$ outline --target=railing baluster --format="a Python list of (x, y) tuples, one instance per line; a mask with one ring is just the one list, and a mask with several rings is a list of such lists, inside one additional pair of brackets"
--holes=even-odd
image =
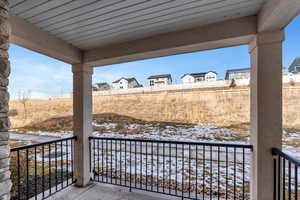
[(163, 193), (165, 193), (165, 143), (163, 143)]
[(69, 147), (68, 149), (69, 144), (68, 146), (69, 141), (67, 139), (65, 144), (66, 146), (66, 181), (67, 187), (69, 184)]
[(43, 190), (42, 194), (43, 200), (45, 197), (45, 193), (44, 195), (45, 190), (45, 186), (44, 173), (44, 145), (42, 145), (42, 192)]
[(134, 142), (135, 148), (135, 188), (137, 188), (137, 141)]
[(148, 142), (146, 142), (146, 146), (145, 149), (146, 151), (145, 150), (146, 160), (146, 190), (148, 190)]
[(188, 158), (188, 162), (189, 170), (188, 171), (189, 175), (188, 176), (189, 180), (188, 187), (189, 187), (188, 194), (190, 199), (191, 193), (191, 146), (189, 143), (188, 147), (189, 146), (188, 150), (189, 150)]
[(154, 181), (154, 174), (153, 176), (154, 172), (154, 163), (153, 159), (155, 159), (153, 157), (154, 155), (153, 142), (151, 142), (151, 191), (153, 191)]
[(226, 199), (228, 199), (228, 166), (229, 168), (228, 163), (228, 147), (226, 147), (225, 152), (226, 150), (225, 154), (226, 158), (226, 168), (225, 166), (226, 172)]
[[(122, 148), (123, 150), (122, 145), (122, 141), (120, 141), (120, 185), (122, 185), (122, 159), (123, 161), (122, 156)], [(103, 160), (103, 155), (102, 158)]]
[(58, 172), (57, 167), (58, 167), (57, 162), (57, 144), (56, 141), (54, 145), (55, 149), (55, 192), (59, 189), (57, 188), (58, 182), (58, 181), (57, 178), (58, 180), (57, 174), (57, 170)]
[(35, 199), (37, 199), (37, 149), (35, 145), (34, 150), (34, 165), (35, 163), (34, 169), (35, 169), (34, 173), (35, 181), (34, 179), (35, 189)]
[(129, 154), (130, 158), (129, 161), (130, 159), (130, 178), (129, 176), (130, 180), (129, 183), (130, 181), (130, 190), (131, 192), (132, 183), (131, 179), (132, 181), (132, 155), (131, 157), (132, 153), (132, 149), (131, 145), (132, 145), (131, 141), (129, 141), (130, 149), (130, 156)]
[(175, 194), (177, 197), (178, 193), (177, 195), (178, 187), (178, 183), (177, 185), (178, 181), (178, 175), (177, 177), (178, 172), (177, 174), (178, 166), (178, 146), (176, 142), (175, 146), (176, 150), (175, 157), (176, 155), (176, 158), (175, 171), (176, 169), (175, 174), (176, 183), (175, 188)]
[(110, 168), (111, 176), (110, 181), (111, 179), (111, 183), (112, 185), (113, 171), (113, 165), (112, 167), (113, 161), (113, 155), (112, 157), (113, 152), (112, 147), (113, 149), (112, 144), (112, 140), (110, 140), (110, 156), (111, 154), (110, 159)]
[(29, 199), (29, 157), (28, 153), (29, 155), (28, 149), (26, 149), (26, 198)]
[(72, 173), (71, 171), (72, 179), (72, 183), (74, 183), (74, 156), (73, 152), (74, 152), (73, 140), (71, 140), (71, 167)]
[(182, 199), (184, 196), (184, 144), (182, 144)]
[(295, 172), (295, 181), (294, 185), (295, 189), (295, 199), (297, 200), (298, 198), (298, 166), (295, 165), (294, 171), (295, 169), (294, 174)]
[(286, 177), (285, 170), (286, 172), (285, 167), (286, 161), (284, 157), (283, 159), (283, 171), (282, 169), (283, 173), (283, 200), (287, 199), (286, 198), (286, 191), (285, 193), (286, 188), (285, 184), (286, 180)]
[(142, 184), (143, 180), (142, 182), (143, 178), (143, 173), (142, 171), (143, 167), (142, 169), (143, 163), (143, 152), (142, 145), (143, 145), (141, 141), (140, 144), (140, 188), (142, 189), (143, 188)]
[(114, 144), (114, 149), (115, 163), (115, 184), (117, 184), (118, 171), (116, 170), (118, 169), (117, 166), (118, 161), (117, 154), (118, 156), (117, 151), (117, 142), (115, 139)]
[(159, 177), (160, 171), (159, 170), (160, 162), (159, 155), (160, 157), (159, 152), (159, 143), (157, 143), (157, 192), (159, 192)]
[(98, 139), (97, 141), (97, 179), (99, 183), (100, 179), (100, 147), (99, 143), (100, 143)]
[(198, 145), (195, 146), (196, 150), (195, 155), (196, 153), (195, 158), (195, 160), (196, 164), (195, 162), (196, 168), (196, 184), (195, 188), (196, 186), (195, 191), (196, 194), (195, 195), (196, 200), (198, 197)]
[[(108, 139), (106, 139), (105, 148), (105, 165), (106, 171), (105, 175), (106, 179), (106, 183), (110, 182), (109, 181), (108, 173), (109, 175), (108, 170), (108, 162), (109, 164), (108, 157)], [(125, 161), (125, 163), (127, 159), (126, 157)], [(126, 148), (126, 145), (125, 146)]]
[(242, 198), (245, 199), (245, 148), (243, 148), (242, 151), (243, 156), (242, 159)]
[(172, 149), (171, 148), (171, 143), (169, 143), (169, 194), (171, 194), (171, 166), (172, 160), (170, 159), (172, 159), (171, 155), (172, 151), (171, 153)]
[(234, 148), (234, 191), (233, 196), (234, 194), (234, 199), (236, 199), (236, 148)]
[(64, 187), (63, 183), (64, 181), (64, 177), (63, 179), (64, 174), (63, 163), (63, 155), (64, 157), (63, 152), (63, 144), (62, 140), (60, 144), (61, 148), (61, 189), (65, 188)]
[(102, 162), (101, 169), (102, 167), (101, 172), (102, 182), (104, 182), (104, 142), (105, 141), (101, 140), (101, 145), (102, 155), (101, 153)]
[(288, 161), (288, 194), (289, 200), (291, 200), (291, 163), (292, 162)]
[(213, 161), (212, 156), (212, 146), (210, 146), (210, 199), (212, 199), (212, 191), (213, 193), (212, 188), (213, 190), (212, 186), (213, 182), (212, 184), (213, 179), (212, 164)]
[(218, 200), (220, 199), (220, 148), (218, 145), (218, 153), (217, 157), (219, 157), (217, 159), (218, 171), (217, 174), (218, 172), (217, 184), (217, 188)]
[(20, 186), (20, 181), (21, 183), (20, 178), (20, 152), (18, 149), (17, 154), (17, 178), (18, 182), (17, 180), (17, 185), (18, 191), (17, 189), (18, 193), (18, 199), (20, 199), (20, 193), (21, 195)]
[(206, 148), (205, 150), (205, 145), (203, 145), (203, 188), (202, 186), (203, 190), (202, 192), (203, 198), (204, 200), (205, 198), (205, 158), (206, 160), (205, 154)]

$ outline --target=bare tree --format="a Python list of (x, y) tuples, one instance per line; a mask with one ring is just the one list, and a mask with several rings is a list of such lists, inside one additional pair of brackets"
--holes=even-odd
[(25, 91), (24, 89), (23, 91), (19, 91), (19, 100), (23, 106), (24, 112), (24, 119), (27, 119), (27, 102), (30, 100), (31, 96), (31, 91), (29, 90)]

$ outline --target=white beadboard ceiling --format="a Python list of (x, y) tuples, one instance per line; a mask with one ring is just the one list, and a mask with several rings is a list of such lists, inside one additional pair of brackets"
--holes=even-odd
[(24, 19), (50, 34), (62, 39), (81, 49), (86, 50), (109, 44), (133, 40), (161, 33), (189, 28), (196, 26), (257, 14), (265, 0), (9, 0), (10, 4), (10, 11), (19, 17)]

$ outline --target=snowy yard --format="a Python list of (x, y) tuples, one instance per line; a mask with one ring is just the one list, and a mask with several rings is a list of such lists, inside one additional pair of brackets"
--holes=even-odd
[[(93, 132), (93, 136), (105, 138), (105, 140), (97, 141), (93, 144), (93, 152), (94, 170), (97, 176), (94, 179), (104, 182), (109, 182), (114, 181), (120, 184), (125, 181), (141, 187), (148, 187), (144, 185), (149, 185), (159, 190), (163, 188), (173, 194), (182, 193), (186, 196), (196, 197), (196, 195), (203, 195), (203, 191), (205, 196), (220, 194), (224, 199), (227, 193), (229, 199), (232, 199), (235, 194), (238, 200), (244, 195), (245, 199), (249, 199), (250, 162), (251, 152), (248, 148), (244, 152), (240, 149), (227, 148), (221, 147), (221, 148), (206, 146), (203, 151), (203, 146), (190, 145), (178, 145), (166, 143), (166, 147), (161, 144), (144, 142), (145, 143), (126, 143), (126, 148), (124, 143), (117, 140), (111, 140), (108, 138), (120, 138), (165, 141), (198, 142), (241, 144), (249, 144), (249, 137), (236, 134), (232, 129), (219, 127), (196, 125), (170, 125), (161, 127), (159, 123), (140, 124), (136, 123), (132, 124), (127, 124), (121, 127), (116, 123), (103, 123), (99, 124), (94, 122), (93, 126), (97, 129)], [(21, 134), (15, 133), (11, 135), (11, 142), (21, 142), (25, 144), (44, 142), (44, 141), (59, 138), (69, 137), (73, 135), (71, 131), (59, 132), (35, 132), (29, 131), (25, 134)], [(288, 153), (300, 158), (300, 132), (291, 133), (284, 130), (283, 135), (283, 150)], [(58, 152), (58, 161), (64, 160), (71, 153), (71, 149), (64, 143)], [(55, 153), (53, 148), (49, 154), (49, 148), (46, 150), (44, 162), (55, 162), (54, 157), (49, 159), (49, 155)], [(42, 160), (40, 151), (37, 157), (38, 161)], [(58, 167), (66, 170), (66, 166)]]

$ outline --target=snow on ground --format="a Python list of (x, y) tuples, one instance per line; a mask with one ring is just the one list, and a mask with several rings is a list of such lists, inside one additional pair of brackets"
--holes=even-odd
[[(162, 180), (171, 180), (163, 183), (167, 187), (187, 191), (195, 192), (197, 191), (201, 193), (205, 184), (205, 190), (210, 192), (210, 184), (212, 183), (211, 188), (213, 193), (219, 190), (223, 194), (226, 190), (226, 173), (228, 180), (228, 190), (233, 191), (233, 181), (236, 181), (236, 189), (241, 194), (243, 182), (247, 192), (249, 186), (250, 160), (250, 154), (246, 154), (246, 163), (244, 167), (245, 173), (243, 173), (243, 165), (239, 163), (235, 165), (230, 161), (226, 172), (225, 162), (217, 163), (215, 157), (210, 163), (210, 158), (205, 158), (206, 162), (204, 164), (203, 159), (188, 158), (176, 157), (172, 156), (165, 158), (161, 155), (146, 156), (142, 153), (135, 154), (125, 153), (124, 150), (117, 149), (108, 151), (102, 156), (102, 152), (98, 152), (96, 147), (96, 160), (95, 171), (107, 178), (111, 177), (118, 179), (122, 176), (129, 176), (130, 174), (144, 184), (149, 182), (148, 178), (150, 177), (154, 184), (159, 184), (161, 188)], [(159, 123), (153, 124), (125, 124), (122, 128), (122, 134), (118, 133), (118, 123), (105, 123), (99, 124), (93, 122), (94, 127), (100, 128), (101, 132), (96, 130), (93, 134), (94, 136), (108, 138), (124, 138), (167, 141), (205, 142), (245, 144), (249, 144), (249, 137), (241, 137), (236, 135), (233, 130), (227, 128), (199, 125), (176, 125), (160, 126)], [(50, 132), (34, 132), (30, 131), (25, 134), (11, 134), (11, 139), (16, 141), (37, 142), (43, 142), (47, 139), (71, 137), (74, 134), (70, 131)], [(283, 131), (283, 151), (300, 159), (300, 132), (292, 132)], [(57, 151), (58, 156), (55, 160), (55, 153), (53, 148), (49, 154), (49, 149), (45, 149), (44, 162), (52, 162), (64, 160), (68, 157), (70, 160), (71, 148), (63, 144), (62, 148)], [(41, 152), (38, 152), (37, 158), (38, 162), (43, 160)], [(191, 187), (186, 186), (187, 183), (191, 184)], [(234, 153), (229, 150), (229, 154)], [(203, 180), (203, 171), (205, 176)], [(178, 188), (174, 188), (177, 184)], [(67, 167), (63, 166), (64, 170)], [(191, 170), (188, 170), (189, 165)], [(218, 182), (220, 184), (218, 189)]]
[[(227, 162), (219, 162), (215, 160), (205, 160), (205, 163), (201, 158), (193, 159), (178, 157), (166, 157), (149, 154), (137, 154), (111, 151), (101, 154), (102, 150), (95, 160), (94, 170), (101, 175), (102, 181), (110, 182), (110, 178), (126, 180), (130, 181), (130, 173), (132, 182), (137, 180), (137, 184), (152, 184), (155, 186), (160, 185), (160, 187), (165, 187), (168, 191), (169, 187), (173, 190), (177, 189), (179, 193), (182, 192), (191, 192), (194, 196), (196, 192), (199, 194), (203, 191), (203, 186), (208, 196), (212, 190), (213, 195), (219, 193), (224, 195), (227, 189), (230, 194), (229, 198), (232, 197), (234, 189), (234, 183), (236, 183), (236, 195), (241, 197), (244, 185), (246, 192), (249, 186), (249, 179), (250, 165), (246, 162), (244, 167), (242, 163), (235, 163), (231, 160)], [(249, 193), (245, 192), (245, 197), (249, 197)], [(96, 150), (96, 156), (98, 153)]]

